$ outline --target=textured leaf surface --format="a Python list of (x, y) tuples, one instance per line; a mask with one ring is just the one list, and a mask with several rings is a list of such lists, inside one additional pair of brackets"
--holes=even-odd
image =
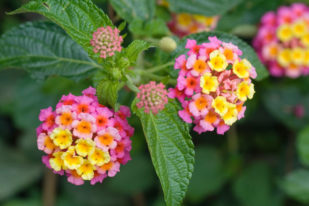
[(240, 51), (241, 49), (243, 53), (244, 54), (240, 57), (248, 59), (255, 68), (256, 68), (257, 76), (256, 80), (258, 81), (263, 79), (267, 77), (269, 75), (267, 70), (263, 64), (261, 62), (252, 47), (250, 46), (245, 42), (237, 37), (233, 35), (221, 32), (202, 32), (200, 33), (194, 34), (187, 36), (183, 39), (182, 39), (178, 45), (177, 50), (174, 52), (173, 57), (176, 57), (182, 54), (186, 53), (187, 49), (185, 49), (185, 46), (187, 39), (193, 39), (197, 40), (198, 43), (208, 42), (208, 37), (211, 36), (215, 36), (220, 40), (226, 42), (230, 42), (234, 44), (239, 47)]
[(100, 66), (91, 60), (85, 51), (81, 47), (65, 34), (63, 30), (54, 24), (46, 22), (29, 22), (16, 27), (2, 35), (0, 41), (0, 69), (5, 68), (21, 68), (30, 72), (34, 77), (42, 79), (50, 75), (59, 75), (69, 77), (75, 77), (83, 75), (93, 71)]
[(105, 15), (103, 11), (96, 6), (91, 0), (32, 0), (18, 9), (8, 14), (15, 14), (27, 12), (34, 12), (42, 15), (46, 17), (59, 25), (78, 43), (83, 46), (84, 49), (91, 54), (92, 50), (90, 45), (90, 41), (92, 38), (92, 34), (97, 28), (108, 25), (112, 26), (112, 23), (109, 18)]
[(131, 63), (135, 63), (140, 52), (141, 52), (148, 49), (150, 46), (150, 44), (149, 43), (142, 40), (134, 40), (124, 51), (126, 56), (129, 60)]
[(159, 178), (163, 189), (165, 200), (167, 205), (180, 205), (186, 193), (193, 170), (194, 158), (194, 147), (190, 137), (188, 125), (179, 118), (177, 112), (179, 108), (174, 101), (169, 102), (165, 107), (166, 108), (156, 115), (144, 113), (142, 109), (137, 109), (134, 100), (133, 105), (133, 109), (140, 118), (148, 145), (154, 167)]
[(282, 187), (287, 194), (293, 198), (304, 203), (309, 203), (309, 172), (308, 170), (300, 169), (295, 171), (294, 171), (286, 176), (283, 182), (282, 183)]
[(175, 12), (178, 13), (185, 12), (183, 13), (201, 14), (206, 16), (210, 16), (221, 15), (236, 6), (236, 5), (242, 1), (243, 0), (168, 0), (170, 9)]
[(97, 92), (98, 98), (100, 103), (106, 106), (110, 106), (114, 108), (116, 107), (116, 105), (118, 97), (118, 92), (121, 87), (121, 84), (117, 81), (105, 79), (103, 80), (101, 80), (97, 86)]
[(117, 14), (127, 21), (130, 22), (136, 19), (144, 20), (148, 20), (153, 18), (155, 11), (155, 0), (110, 0), (110, 2), (115, 10), (116, 10)]

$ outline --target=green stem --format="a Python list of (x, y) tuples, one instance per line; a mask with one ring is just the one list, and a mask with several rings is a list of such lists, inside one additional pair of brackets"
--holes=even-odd
[(159, 71), (166, 68), (166, 67), (170, 66), (174, 64), (174, 62), (170, 61), (172, 62), (170, 62), (157, 66), (147, 69), (146, 71), (152, 73)]
[[(146, 70), (136, 70), (141, 76), (148, 77), (154, 80), (159, 81), (161, 81), (166, 77), (158, 75), (151, 73), (150, 73)], [(168, 84), (175, 85), (177, 84), (177, 80), (173, 79), (169, 79), (168, 82)]]

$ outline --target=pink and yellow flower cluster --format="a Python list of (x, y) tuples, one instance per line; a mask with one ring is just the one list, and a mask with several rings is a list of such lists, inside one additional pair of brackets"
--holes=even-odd
[[(205, 16), (196, 14), (196, 15), (191, 14), (187, 13), (172, 13), (172, 18), (167, 24), (172, 33), (173, 33), (179, 37), (182, 37), (187, 35), (204, 31), (209, 31), (214, 29), (217, 25), (219, 18), (219, 16)], [(170, 6), (167, 0), (158, 0), (158, 4), (164, 7), (169, 8)]]
[(174, 68), (180, 70), (176, 87), (169, 89), (169, 97), (178, 99), (182, 103), (183, 110), (179, 111), (179, 116), (186, 122), (195, 124), (194, 130), (199, 133), (208, 131), (212, 131), (217, 128), (217, 134), (224, 134), (235, 121), (244, 117), (244, 113), (246, 109), (244, 105), (245, 101), (252, 98), (255, 92), (253, 83), (251, 82), (251, 78), (255, 79), (257, 75), (255, 69), (247, 59), (241, 59), (242, 52), (239, 48), (231, 43), (226, 43), (219, 40), (215, 37), (209, 37), (209, 42), (198, 45), (195, 40), (187, 40), (186, 48), (189, 49), (187, 56), (183, 54), (177, 57)]
[(306, 5), (299, 3), (293, 3), (290, 7), (284, 6), (280, 7), (276, 13), (272, 11), (265, 14), (262, 18), (258, 33), (253, 43), (262, 61), (267, 65), (271, 75), (279, 77), (284, 76), (295, 78), (301, 75), (309, 75), (309, 9)]
[(42, 123), (37, 129), (37, 141), (38, 149), (43, 151), (47, 154), (42, 157), (42, 162), (56, 173), (62, 175), (66, 174), (68, 181), (76, 185), (82, 185), (86, 179), (92, 184), (103, 181), (107, 176), (111, 177), (115, 176), (120, 169), (120, 164), (126, 164), (130, 159), (131, 142), (130, 138), (133, 134), (134, 130), (128, 123), (126, 118), (131, 116), (129, 108), (121, 106), (119, 111), (116, 112), (98, 103), (95, 89), (91, 87), (83, 91), (83, 96), (75, 96), (71, 94), (62, 97), (57, 105), (55, 112), (49, 107), (40, 111), (39, 119)]
[(210, 17), (199, 15), (194, 15), (185, 13), (181, 13), (179, 14), (172, 14), (172, 18), (170, 22), (168, 22), (168, 26), (173, 33), (178, 36), (181, 37), (194, 33), (196, 33), (204, 31), (209, 31), (215, 29), (215, 26), (216, 28), (219, 17), (217, 16)]

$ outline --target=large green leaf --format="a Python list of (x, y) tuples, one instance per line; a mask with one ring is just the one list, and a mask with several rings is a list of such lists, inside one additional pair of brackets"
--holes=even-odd
[(181, 13), (182, 12), (186, 13), (199, 14), (207, 16), (210, 16), (221, 15), (237, 5), (237, 4), (241, 2), (243, 0), (168, 0), (169, 4), (170, 4), (169, 8), (173, 11), (177, 13)]
[(297, 141), (297, 145), (298, 151), (300, 158), (301, 161), (304, 165), (309, 166), (309, 127), (306, 127), (306, 128), (302, 130), (298, 136)]
[(151, 113), (149, 114), (144, 113), (143, 109), (137, 109), (135, 105), (137, 99), (132, 103), (133, 111), (137, 114), (141, 121), (143, 129), (148, 145), (154, 167), (159, 178), (163, 189), (165, 200), (168, 205), (180, 205), (184, 197), (189, 184), (189, 181), (192, 175), (194, 160), (194, 146), (190, 137), (188, 125), (180, 119), (177, 113), (180, 107), (173, 101), (171, 101), (166, 105), (164, 110), (155, 115)]
[(309, 203), (309, 170), (300, 169), (295, 171), (294, 171), (286, 176), (281, 185), (284, 191), (290, 196), (295, 199), (304, 203)]
[(0, 201), (7, 197), (12, 195), (27, 187), (27, 186), (35, 181), (40, 178), (41, 170), (40, 164), (38, 164), (31, 162), (27, 159), (23, 153), (6, 148), (1, 146), (0, 151), (0, 183), (1, 181), (0, 188)]
[(230, 42), (237, 46), (241, 51), (242, 49), (243, 55), (240, 57), (248, 59), (255, 68), (257, 73), (257, 77), (256, 80), (258, 81), (263, 79), (267, 77), (269, 74), (267, 70), (263, 64), (261, 62), (252, 47), (250, 46), (245, 42), (237, 37), (233, 35), (221, 32), (200, 32), (202, 33), (198, 33), (187, 36), (180, 41), (176, 50), (173, 54), (173, 57), (176, 57), (182, 54), (186, 53), (187, 49), (185, 49), (185, 46), (187, 39), (194, 39), (199, 43), (208, 42), (208, 37), (212, 36), (216, 36), (219, 40), (226, 42)]
[(99, 65), (92, 61), (84, 50), (64, 33), (62, 29), (52, 23), (44, 22), (29, 22), (16, 27), (2, 35), (0, 41), (0, 69), (5, 68), (20, 68), (25, 69), (31, 73), (35, 77), (41, 79), (51, 75), (59, 75), (77, 78), (86, 74), (100, 67)]
[(78, 43), (90, 54), (92, 54), (92, 48), (90, 44), (90, 40), (92, 39), (92, 35), (95, 30), (100, 27), (109, 25), (112, 26), (112, 23), (108, 17), (104, 12), (100, 9), (90, 0), (32, 0), (20, 8), (8, 14), (15, 14), (27, 12), (33, 12), (38, 13), (46, 17), (59, 25)]
[(219, 153), (215, 148), (202, 146), (196, 149), (195, 166), (191, 181), (189, 187), (187, 197), (193, 202), (199, 202), (208, 196), (213, 194), (219, 190), (222, 186), (225, 181), (226, 181), (227, 177), (225, 169), (222, 158)]
[(117, 14), (127, 21), (130, 22), (137, 19), (144, 20), (149, 20), (153, 18), (155, 11), (155, 0), (110, 0), (110, 2), (115, 10), (116, 10)]

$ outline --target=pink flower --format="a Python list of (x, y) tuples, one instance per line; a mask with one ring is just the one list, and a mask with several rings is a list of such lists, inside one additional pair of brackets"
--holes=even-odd
[(50, 130), (54, 128), (55, 124), (55, 114), (52, 110), (52, 107), (49, 107), (45, 109), (42, 109), (39, 116), (39, 120), (45, 123), (42, 124), (42, 129), (45, 130)]
[(93, 115), (93, 116), (95, 119), (97, 130), (98, 131), (99, 131), (106, 128), (112, 124), (112, 121), (110, 119), (113, 115), (113, 114), (109, 109), (105, 107), (104, 108), (98, 107), (100, 108), (96, 108), (96, 114)]
[(116, 161), (117, 162), (110, 161), (110, 162), (98, 168), (98, 173), (102, 174), (106, 174), (106, 172), (108, 176), (111, 177), (115, 176), (118, 171), (119, 173), (120, 167), (120, 163)]
[(68, 182), (72, 183), (73, 184), (79, 186), (77, 185), (82, 185), (84, 184), (84, 180), (76, 173), (78, 172), (67, 170), (66, 173), (67, 171), (68, 179), (67, 177)]
[(120, 31), (116, 28), (114, 28), (114, 29), (109, 26), (105, 27), (101, 27), (97, 29), (98, 30), (93, 33), (93, 38), (90, 42), (91, 44), (94, 48), (93, 49), (94, 53), (99, 53), (101, 58), (106, 58), (114, 55), (116, 51), (120, 52), (122, 49), (121, 44), (123, 40), (122, 36), (119, 35)]
[(136, 104), (138, 108), (144, 108), (144, 112), (146, 113), (150, 113), (150, 110), (153, 114), (157, 114), (160, 111), (164, 109), (165, 105), (168, 103), (167, 92), (165, 85), (161, 84), (163, 83), (157, 84), (153, 81), (150, 82), (150, 83), (143, 85), (142, 84), (139, 88), (140, 92), (137, 95), (139, 102)]
[(102, 174), (96, 173), (95, 172), (94, 177), (91, 181), (90, 184), (93, 185), (94, 185), (99, 182), (102, 183), (103, 181), (107, 176), (106, 174)]
[(117, 142), (121, 140), (121, 137), (119, 133), (118, 134), (118, 130), (113, 127), (107, 127), (109, 128), (99, 131), (97, 136), (94, 140), (97, 146), (103, 150), (103, 151), (107, 151), (110, 149), (115, 149), (116, 145), (117, 147)]
[(94, 132), (96, 132), (95, 118), (91, 115), (87, 113), (80, 113), (77, 118), (81, 120), (74, 120), (72, 123), (73, 130), (73, 134), (78, 137), (81, 138), (87, 139), (88, 138), (92, 138)]

